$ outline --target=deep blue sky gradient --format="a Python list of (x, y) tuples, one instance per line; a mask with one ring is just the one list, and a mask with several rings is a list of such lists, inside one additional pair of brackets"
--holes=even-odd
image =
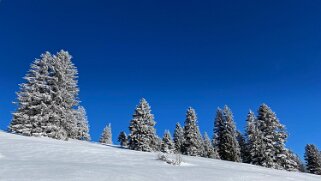
[(166, 128), (173, 132), (176, 122), (184, 123), (186, 109), (190, 106), (194, 107), (198, 115), (201, 132), (207, 131), (211, 136), (216, 108), (228, 104), (234, 113), (238, 129), (243, 131), (247, 113), (250, 108), (256, 111), (260, 104), (265, 102), (274, 110), (290, 134), (287, 145), (302, 156), (306, 143), (314, 143), (321, 149), (321, 1), (316, 0), (302, 1), (297, 0), (277, 1), (236, 1), (227, 0), (215, 1), (209, 0), (199, 1), (117, 0), (113, 1), (79, 0), (1, 0), (0, 7), (0, 129), (6, 129), (16, 108), (12, 103), (16, 99), (15, 92), (19, 90), (18, 84), (23, 82), (22, 78), (29, 68), (30, 63), (42, 53), (48, 51), (55, 53), (61, 49), (67, 50), (74, 56), (73, 60), (79, 70), (80, 98), (83, 106), (87, 109), (93, 140), (98, 140), (102, 130), (107, 123), (112, 122), (114, 141), (121, 130), (128, 131), (128, 125), (135, 107), (141, 97), (145, 97), (152, 107), (157, 123), (156, 128), (160, 136)]

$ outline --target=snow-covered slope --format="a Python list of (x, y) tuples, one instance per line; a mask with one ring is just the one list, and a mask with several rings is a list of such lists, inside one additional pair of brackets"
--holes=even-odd
[(189, 157), (182, 157), (186, 163), (181, 166), (172, 166), (156, 159), (158, 153), (146, 153), (111, 147), (97, 144), (78, 141), (62, 141), (45, 138), (26, 137), (0, 132), (0, 181), (12, 180), (17, 181), (31, 180), (29, 181), (44, 180), (56, 181), (65, 180), (75, 180), (79, 181), (83, 180), (96, 181), (130, 181), (134, 180), (145, 181), (162, 181), (167, 180), (174, 181), (178, 180), (183, 181), (208, 181), (210, 180), (221, 181), (321, 181), (321, 176), (299, 173), (294, 173), (263, 168), (250, 165), (203, 158)]

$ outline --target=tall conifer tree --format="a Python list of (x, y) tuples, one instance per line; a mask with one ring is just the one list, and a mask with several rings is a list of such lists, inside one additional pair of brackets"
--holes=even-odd
[(221, 108), (217, 108), (216, 115), (214, 122), (213, 137), (213, 144), (214, 148), (217, 152), (218, 153), (218, 157), (220, 157), (219, 151), (220, 153), (220, 147), (222, 140), (222, 133), (224, 128), (225, 122), (224, 124), (223, 111)]
[(53, 98), (51, 92), (51, 88), (48, 84), (48, 82), (52, 82), (53, 77), (49, 75), (53, 73), (52, 67), (52, 63), (53, 59), (52, 55), (48, 52), (44, 53), (46, 54), (42, 54), (40, 59), (36, 59), (31, 65), (29, 71), (24, 78), (26, 82), (21, 84), (20, 85), (20, 90), (17, 94), (18, 98), (18, 102), (16, 104), (18, 105), (18, 109), (13, 115), (13, 119), (9, 127), (9, 131), (11, 132), (28, 136), (47, 136), (42, 127), (45, 122), (50, 122), (57, 117), (51, 109), (53, 102)]
[(221, 137), (222, 141), (221, 142), (219, 155), (220, 154), (220, 159), (232, 161), (239, 162), (241, 161), (240, 148), (237, 139), (236, 127), (234, 121), (232, 112), (228, 106), (225, 106), (223, 112), (224, 127), (222, 131)]
[(173, 138), (174, 139), (175, 149), (176, 153), (180, 153), (182, 152), (182, 148), (184, 141), (184, 130), (179, 123), (176, 123), (176, 125)]
[(314, 174), (321, 175), (321, 157), (320, 152), (315, 145), (311, 144), (308, 144), (305, 148), (305, 155), (304, 155), (306, 163), (306, 168), (308, 172)]
[(20, 84), (20, 90), (18, 93), (18, 110), (13, 115), (13, 119), (9, 127), (10, 131), (15, 133), (32, 136), (45, 136), (58, 139), (67, 139), (73, 136), (75, 125), (75, 120), (73, 112), (73, 108), (78, 105), (78, 93), (79, 91), (77, 83), (77, 70), (73, 63), (72, 63), (70, 54), (66, 51), (61, 50), (57, 55), (51, 55), (48, 51), (44, 54), (32, 64), (30, 70), (25, 77), (26, 83)]
[(129, 137), (129, 148), (133, 150), (150, 152), (151, 151), (158, 151), (161, 143), (159, 139), (156, 134), (156, 131), (154, 127), (156, 123), (154, 120), (154, 116), (155, 115), (151, 114), (151, 109), (147, 101), (143, 98), (137, 106), (133, 115), (133, 119), (131, 120), (129, 128), (130, 132)]
[(258, 114), (258, 120), (257, 124), (260, 135), (260, 139), (262, 139), (262, 144), (259, 146), (262, 148), (260, 152), (261, 153), (260, 158), (260, 165), (271, 168), (275, 168), (282, 169), (284, 163), (287, 158), (286, 155), (287, 155), (285, 146), (285, 142), (287, 137), (284, 127), (279, 121), (275, 114), (266, 104), (262, 104), (259, 109)]
[(262, 137), (261, 139), (262, 134), (259, 131), (257, 125), (257, 119), (254, 113), (250, 110), (247, 117), (246, 124), (247, 148), (249, 155), (248, 154), (244, 161), (245, 163), (249, 163), (257, 165), (261, 165), (262, 156), (261, 152), (263, 151), (262, 144)]
[(203, 152), (203, 142), (199, 129), (197, 122), (197, 117), (194, 109), (190, 107), (187, 111), (186, 116), (185, 124), (184, 129), (184, 137), (183, 150), (183, 154), (189, 155), (192, 156), (202, 156)]

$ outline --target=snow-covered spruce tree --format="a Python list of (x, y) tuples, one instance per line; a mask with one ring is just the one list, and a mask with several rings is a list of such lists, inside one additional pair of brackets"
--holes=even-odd
[(46, 83), (53, 79), (50, 75), (53, 70), (51, 69), (52, 65), (52, 61), (53, 57), (49, 52), (45, 52), (47, 53), (41, 55), (41, 59), (37, 59), (31, 64), (30, 69), (24, 78), (27, 82), (20, 84), (20, 90), (17, 94), (18, 98), (17, 106), (18, 104), (18, 109), (13, 115), (13, 119), (9, 127), (9, 131), (11, 132), (28, 136), (48, 136), (42, 131), (42, 126), (43, 122), (48, 122), (56, 117), (55, 113), (51, 110), (52, 104), (51, 87)]
[(203, 143), (202, 136), (201, 136), (197, 122), (197, 119), (196, 114), (194, 109), (190, 107), (187, 111), (186, 116), (185, 124), (184, 129), (184, 136), (183, 151), (182, 149), (183, 154), (184, 154), (192, 156), (202, 156), (203, 154)]
[(182, 148), (184, 141), (184, 130), (179, 123), (176, 123), (176, 125), (173, 138), (174, 140), (175, 148), (175, 152), (178, 153), (182, 153)]
[(74, 111), (74, 116), (76, 124), (76, 129), (75, 138), (81, 140), (90, 141), (91, 138), (89, 132), (88, 118), (87, 117), (86, 112), (83, 106), (77, 106), (79, 107), (75, 110)]
[(161, 148), (161, 152), (168, 153), (173, 153), (175, 150), (175, 146), (173, 142), (169, 131), (167, 129), (164, 133), (164, 135), (162, 139)]
[(248, 154), (246, 155), (242, 158), (244, 163), (252, 163), (252, 151), (256, 150), (254, 148), (253, 150), (254, 144), (256, 133), (256, 118), (253, 112), (250, 110), (247, 116), (246, 122), (245, 133), (246, 145), (246, 149)]
[(223, 115), (223, 110), (220, 108), (218, 108), (216, 112), (216, 116), (214, 121), (213, 138), (213, 145), (215, 150), (218, 154), (217, 156), (219, 160), (220, 158), (220, 147), (222, 140), (222, 136), (223, 130), (225, 126)]
[(149, 104), (143, 97), (137, 106), (133, 115), (133, 119), (131, 120), (129, 128), (130, 132), (129, 137), (129, 149), (140, 151), (144, 151), (148, 152), (155, 151), (159, 150), (160, 146), (160, 141), (156, 134), (156, 131), (154, 127), (156, 123), (154, 120), (154, 116), (155, 115), (151, 114), (151, 110)]
[(266, 104), (262, 104), (259, 109), (258, 113), (257, 124), (261, 139), (262, 139), (261, 152), (260, 150), (261, 156), (260, 165), (265, 166), (263, 167), (282, 169), (284, 168), (284, 164), (286, 161), (287, 150), (285, 147), (285, 143), (287, 136), (286, 131), (285, 133), (284, 127), (279, 121), (275, 114)]
[(72, 107), (79, 105), (78, 104), (77, 70), (71, 61), (71, 57), (68, 52), (62, 50), (55, 55), (51, 55), (48, 51), (44, 54), (32, 64), (30, 70), (25, 77), (26, 83), (20, 84), (20, 90), (18, 93), (18, 110), (13, 115), (13, 119), (9, 127), (9, 131), (20, 134), (35, 136), (45, 136), (58, 139), (68, 139), (74, 131), (75, 124)]
[[(78, 95), (79, 91), (77, 78), (78, 72), (75, 66), (71, 60), (72, 56), (66, 51), (62, 50), (53, 56), (53, 69), (55, 70), (52, 75), (54, 77), (53, 81), (48, 84), (52, 87), (51, 89), (54, 105), (52, 108), (56, 114), (60, 117), (53, 122), (49, 122), (49, 124), (43, 126), (44, 130), (48, 135), (50, 137), (61, 139), (67, 139), (68, 137), (72, 137), (72, 134), (75, 133), (76, 125), (73, 112), (73, 108), (79, 104)], [(58, 123), (60, 130), (56, 131), (51, 129), (52, 125), (57, 125)]]
[(121, 147), (127, 147), (128, 143), (128, 139), (126, 134), (123, 130), (122, 133), (121, 131), (118, 137), (118, 142), (120, 143)]
[(245, 139), (245, 137), (238, 131), (236, 131), (237, 136), (237, 140), (239, 144), (240, 148), (240, 152), (241, 158), (244, 163), (246, 163), (246, 161), (248, 158), (249, 153), (248, 152), (247, 145)]
[(100, 139), (99, 142), (102, 144), (113, 144), (112, 141), (112, 130), (110, 122), (104, 129)]
[(305, 155), (304, 155), (306, 163), (306, 168), (308, 172), (314, 174), (321, 175), (321, 157), (320, 152), (315, 145), (311, 144), (308, 144), (305, 148)]
[(217, 114), (215, 119), (214, 128), (214, 146), (218, 153), (220, 158), (224, 160), (239, 162), (241, 161), (240, 148), (240, 147), (237, 140), (237, 136), (236, 129), (231, 110), (226, 106), (225, 105), (224, 110), (219, 109), (218, 107)]
[(232, 112), (228, 106), (225, 106), (223, 112), (223, 116), (224, 126), (222, 130), (221, 137), (221, 139), (219, 147), (219, 154), (221, 159), (230, 161), (239, 162), (241, 161), (240, 148), (240, 147), (237, 140), (237, 136), (236, 127), (233, 119), (233, 115)]
[(263, 156), (264, 148), (262, 135), (259, 129), (258, 128), (258, 122), (256, 117), (252, 111), (250, 110), (247, 117), (246, 124), (247, 147), (249, 153), (248, 157), (243, 161), (246, 163), (250, 163), (256, 165), (262, 165), (263, 160)]
[(203, 143), (204, 147), (204, 150), (203, 157), (207, 158), (211, 158), (216, 159), (217, 157), (217, 153), (214, 149), (213, 145), (209, 137), (205, 131), (204, 136), (204, 141), (203, 139), (204, 145)]

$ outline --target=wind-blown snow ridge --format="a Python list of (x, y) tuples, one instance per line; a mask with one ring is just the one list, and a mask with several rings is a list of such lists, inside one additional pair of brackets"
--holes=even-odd
[(67, 180), (84, 181), (82, 180), (99, 181), (133, 181), (137, 180), (142, 181), (162, 181), (166, 180), (175, 181), (181, 180), (188, 181), (207, 181), (211, 180), (220, 181), (321, 181), (321, 176), (308, 174), (275, 170), (256, 166), (210, 159), (183, 156), (185, 166), (172, 166), (156, 159), (158, 153), (149, 153), (134, 151), (92, 143), (73, 140), (69, 141), (62, 141), (44, 138), (27, 137), (0, 132), (0, 181), (32, 181), (43, 180), (48, 181)]

